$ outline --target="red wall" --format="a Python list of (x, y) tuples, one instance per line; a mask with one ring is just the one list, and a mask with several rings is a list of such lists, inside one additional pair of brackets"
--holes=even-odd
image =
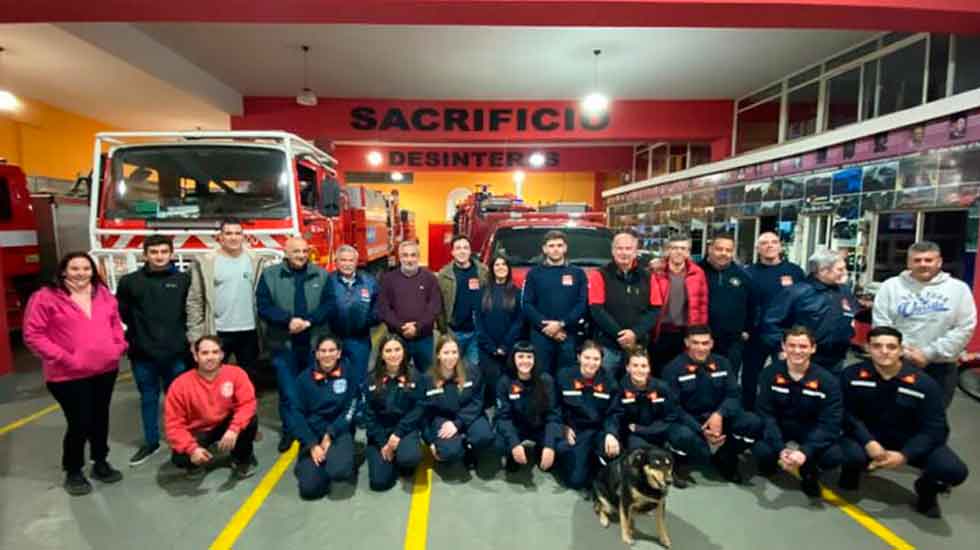
[[(511, 171), (516, 169), (567, 172), (590, 171), (629, 171), (632, 161), (632, 146), (610, 147), (545, 147), (539, 148), (513, 147), (506, 149), (495, 147), (486, 148), (393, 146), (338, 145), (333, 154), (339, 160), (341, 171), (376, 171), (380, 170), (421, 171)], [(531, 168), (525, 163), (530, 153), (540, 151), (558, 163), (540, 168)], [(371, 151), (380, 151), (386, 161), (380, 166), (372, 166), (367, 163), (366, 155)], [(410, 152), (413, 156), (414, 163), (409, 163), (407, 158), (402, 165), (390, 164), (394, 152), (396, 161)], [(459, 157), (454, 165), (451, 158), (454, 153), (466, 155), (468, 164), (459, 164), (464, 160)], [(435, 159), (428, 155), (436, 155)], [(509, 154), (511, 162), (507, 162)]]

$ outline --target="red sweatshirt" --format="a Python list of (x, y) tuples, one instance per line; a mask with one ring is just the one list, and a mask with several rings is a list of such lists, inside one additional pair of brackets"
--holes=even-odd
[(199, 446), (193, 434), (210, 430), (225, 420), (230, 415), (234, 414), (228, 430), (240, 433), (256, 414), (256, 403), (255, 390), (243, 369), (232, 365), (222, 365), (216, 377), (210, 382), (193, 369), (179, 376), (170, 386), (165, 398), (165, 427), (166, 437), (173, 451), (187, 455)]

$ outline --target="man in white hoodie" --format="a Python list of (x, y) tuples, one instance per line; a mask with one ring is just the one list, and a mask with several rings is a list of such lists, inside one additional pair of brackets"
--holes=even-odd
[(873, 326), (893, 326), (904, 335), (904, 358), (916, 366), (922, 368), (942, 386), (945, 407), (951, 403), (956, 386), (958, 357), (972, 337), (977, 321), (976, 308), (971, 290), (965, 283), (941, 271), (942, 259), (939, 246), (935, 242), (921, 241), (909, 246), (907, 258), (908, 269), (884, 282), (876, 296), (873, 309)]

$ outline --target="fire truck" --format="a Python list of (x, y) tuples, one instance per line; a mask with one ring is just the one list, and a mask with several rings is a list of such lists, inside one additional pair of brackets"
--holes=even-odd
[(129, 132), (101, 133), (96, 136), (91, 187), (92, 204), (89, 227), (92, 254), (113, 290), (120, 276), (137, 268), (142, 260), (142, 241), (151, 233), (173, 236), (177, 266), (185, 269), (194, 256), (218, 246), (215, 237), (222, 218), (241, 218), (250, 250), (275, 261), (283, 259), (282, 247), (289, 236), (301, 235), (310, 243), (312, 262), (332, 270), (336, 248), (347, 243), (359, 249), (359, 265), (370, 270), (384, 270), (398, 244), (407, 234), (397, 198), (363, 187), (345, 186), (337, 179), (336, 159), (304, 139), (286, 132), (199, 131), (195, 132)]
[(526, 204), (514, 195), (492, 195), (482, 190), (472, 194), (459, 204), (454, 219), (454, 232), (469, 236), (473, 248), (483, 262), (489, 263), (495, 255), (504, 254), (512, 264), (514, 283), (521, 287), (529, 267), (543, 261), (542, 240), (547, 231), (559, 230), (565, 233), (568, 240), (568, 262), (586, 268), (597, 268), (611, 261), (611, 244), (613, 233), (606, 225), (606, 212), (590, 211), (586, 203), (559, 203), (536, 208)]
[(31, 292), (36, 289), (41, 268), (41, 261), (36, 220), (32, 207), (25, 174), (18, 166), (7, 164), (0, 158), (0, 247), (2, 247), (2, 271), (7, 309), (6, 314), (9, 328), (20, 328), (22, 324), (23, 309)]

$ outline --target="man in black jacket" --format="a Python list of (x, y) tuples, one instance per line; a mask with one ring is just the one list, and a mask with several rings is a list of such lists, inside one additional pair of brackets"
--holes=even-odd
[(708, 287), (709, 301), (709, 324), (714, 340), (714, 352), (727, 357), (737, 377), (741, 369), (744, 344), (754, 330), (757, 321), (759, 296), (753, 281), (744, 269), (733, 262), (734, 238), (728, 234), (719, 234), (714, 237), (709, 245), (707, 257), (699, 263), (704, 272)]
[(162, 389), (165, 393), (173, 379), (185, 370), (184, 358), (188, 350), (186, 335), (186, 300), (190, 283), (189, 275), (178, 271), (172, 263), (173, 245), (169, 236), (151, 235), (144, 240), (145, 266), (138, 271), (125, 275), (120, 279), (116, 293), (121, 319), (127, 328), (126, 335), (133, 373), (140, 395), (144, 442), (129, 462), (130, 466), (138, 466), (159, 450), (159, 400)]
[(603, 368), (616, 380), (621, 379), (624, 360), (630, 349), (645, 349), (650, 332), (656, 322), (658, 310), (650, 301), (650, 275), (645, 268), (637, 264), (638, 237), (631, 230), (621, 230), (613, 237), (612, 250), (613, 261), (596, 271), (589, 273), (589, 286), (588, 299), (590, 315), (595, 324), (595, 338), (603, 348)]

